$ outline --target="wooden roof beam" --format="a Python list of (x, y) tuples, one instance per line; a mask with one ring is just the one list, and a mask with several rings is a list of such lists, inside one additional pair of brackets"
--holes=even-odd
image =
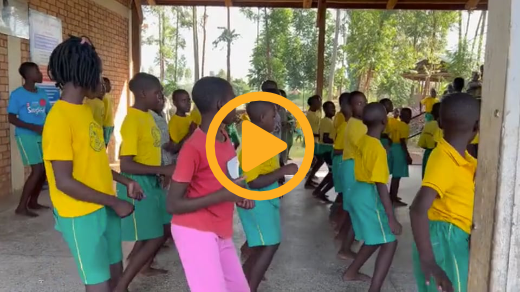
[(386, 7), (386, 9), (392, 10), (393, 9), (394, 9), (398, 1), (399, 0), (388, 0)]
[[(155, 0), (147, 0), (148, 5), (156, 5), (156, 4)], [(136, 3), (137, 5), (137, 0)]]
[(312, 2), (314, 1), (310, 0), (303, 0), (303, 8), (311, 8), (312, 6)]
[(232, 5), (232, 0), (225, 0), (225, 6), (227, 7), (231, 7)]
[(466, 3), (465, 8), (468, 10), (472, 10), (476, 9), (478, 4), (479, 4), (479, 0), (468, 0)]

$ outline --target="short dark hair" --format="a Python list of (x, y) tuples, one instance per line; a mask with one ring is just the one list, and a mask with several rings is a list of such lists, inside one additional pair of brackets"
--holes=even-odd
[(271, 108), (275, 109), (275, 105), (273, 103), (265, 101), (255, 101), (248, 103), (246, 106), (246, 110), (247, 114), (253, 123), (257, 122), (260, 120), (261, 116), (265, 114), (265, 112)]
[(233, 89), (230, 83), (224, 79), (217, 77), (208, 76), (200, 79), (196, 82), (192, 90), (192, 99), (200, 113), (206, 113), (216, 108), (217, 101), (225, 98), (227, 94), (234, 94)]
[(380, 103), (386, 107), (387, 104), (392, 104), (393, 106), (393, 102), (388, 98), (384, 98), (380, 100), (379, 103)]
[(307, 101), (307, 103), (310, 107), (312, 104), (313, 100), (318, 99), (319, 101), (320, 97), (319, 95), (314, 95), (310, 97), (309, 97)]
[(363, 122), (367, 127), (371, 127), (382, 123), (382, 121), (386, 118), (387, 114), (385, 106), (382, 103), (378, 102), (373, 102), (366, 105), (363, 110), (363, 117), (362, 115)]
[(265, 92), (272, 93), (274, 94), (281, 95), (281, 91), (277, 89), (273, 88), (269, 88), (265, 90), (262, 91)]
[(471, 129), (480, 116), (480, 102), (470, 94), (464, 93), (454, 93), (446, 96), (442, 101), (440, 107), (440, 116), (443, 129), (449, 128), (458, 131), (467, 131)]
[(38, 65), (33, 62), (25, 62), (21, 64), (18, 71), (19, 71), (19, 74), (25, 79), (30, 69), (38, 68)]
[(47, 72), (51, 80), (55, 81), (58, 88), (62, 88), (67, 83), (71, 83), (75, 86), (83, 88), (95, 92), (101, 81), (102, 65), (101, 60), (90, 40), (86, 37), (79, 37), (71, 36), (55, 48), (51, 54), (49, 61)]
[(340, 106), (344, 103), (346, 102), (349, 103), (350, 93), (348, 92), (343, 92), (339, 97), (339, 102)]
[(325, 108), (331, 106), (335, 106), (333, 102), (331, 101), (326, 101), (323, 105), (322, 107)]
[(350, 106), (352, 104), (352, 100), (353, 101), (355, 96), (360, 95), (366, 98), (365, 94), (363, 92), (359, 91), (354, 91), (350, 93), (349, 102)]
[(453, 83), (453, 87), (455, 91), (462, 92), (463, 89), (465, 85), (465, 81), (464, 78), (460, 77), (458, 77), (454, 79)]
[(409, 113), (408, 114), (411, 118), (412, 114), (412, 110), (410, 108), (406, 107), (405, 107), (400, 110), (400, 114), (403, 114), (403, 112)]
[(285, 90), (280, 89), (280, 91), (279, 89), (280, 93), (283, 97), (287, 97), (287, 95), (285, 91)]
[(154, 83), (160, 85), (160, 83), (159, 79), (155, 76), (147, 73), (141, 72), (136, 74), (135, 74), (133, 78), (130, 80), (129, 84), (129, 88), (131, 92), (135, 94), (136, 96), (138, 92), (148, 89), (149, 85)]
[(189, 94), (186, 90), (182, 89), (179, 89), (175, 90), (172, 94), (172, 98), (175, 99), (176, 97), (177, 96), (183, 94), (185, 94), (189, 96)]
[(262, 83), (261, 88), (262, 91), (266, 91), (266, 89), (274, 88), (278, 88), (278, 86), (276, 82), (272, 80), (267, 80)]
[(432, 106), (431, 114), (433, 115), (434, 119), (438, 119), (440, 112), (440, 107), (441, 103), (438, 102), (436, 103)]

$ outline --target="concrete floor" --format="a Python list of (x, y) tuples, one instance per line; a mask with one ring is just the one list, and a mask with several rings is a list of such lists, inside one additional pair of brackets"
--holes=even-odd
[[(364, 283), (346, 283), (341, 280), (342, 272), (349, 263), (336, 259), (337, 249), (332, 241), (333, 233), (327, 220), (328, 207), (311, 198), (310, 191), (304, 190), (301, 186), (284, 197), (282, 204), (282, 219), (284, 238), (280, 248), (267, 275), (268, 280), (261, 285), (261, 292), (275, 292), (354, 291), (367, 291), (368, 285)], [(50, 211), (41, 212), (41, 216), (33, 219), (22, 218), (14, 215), (14, 199), (0, 203), (0, 292), (61, 292), (84, 291), (71, 256), (59, 233), (53, 229), (53, 219)], [(387, 292), (409, 292), (416, 291), (412, 270), (411, 253), (412, 237), (407, 208), (399, 208), (396, 213), (403, 226), (403, 233), (399, 238), (399, 246), (383, 290)], [(188, 291), (180, 262), (174, 248), (162, 250), (158, 258), (158, 265), (171, 271), (167, 275), (148, 278), (138, 277), (130, 287), (132, 292), (159, 292), (163, 291), (178, 292)], [(400, 196), (410, 204), (420, 184), (420, 166), (411, 166), (411, 178), (402, 180)], [(235, 216), (235, 242), (238, 248), (244, 241), (244, 236), (239, 220)], [(375, 257), (372, 257), (362, 269), (365, 274), (372, 274)], [(49, 203), (47, 195), (43, 195), (42, 202)], [(131, 246), (125, 245), (126, 252)]]

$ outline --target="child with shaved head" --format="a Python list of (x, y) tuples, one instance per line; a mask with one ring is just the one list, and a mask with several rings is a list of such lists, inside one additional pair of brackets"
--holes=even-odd
[[(354, 171), (356, 182), (352, 187), (349, 200), (352, 207), (350, 213), (355, 234), (357, 239), (364, 242), (353, 262), (344, 273), (343, 278), (348, 281), (359, 280), (371, 281), (369, 291), (380, 291), (393, 259), (397, 245), (397, 241), (394, 235), (400, 234), (402, 228), (394, 214), (387, 186), (389, 178), (389, 170), (387, 162), (387, 153), (380, 141), (381, 134), (387, 125), (387, 113), (385, 108), (381, 103), (373, 102), (364, 107), (363, 114), (363, 122), (367, 128), (367, 133), (359, 139), (354, 157)], [(377, 256), (375, 269), (372, 278), (359, 272), (360, 269), (373, 253), (380, 248)]]
[(475, 137), (479, 129), (479, 122), (480, 106), (478, 100), (466, 93), (455, 93), (445, 97), (441, 102), (439, 125), (444, 135), (430, 155), (421, 187), (412, 204), (410, 211), (410, 217), (415, 243), (413, 248), (414, 272), (419, 292), (442, 291), (452, 291), (463, 292), (467, 291), (467, 286), (469, 259), (469, 241), (472, 224), (477, 160), (467, 152), (467, 146)]

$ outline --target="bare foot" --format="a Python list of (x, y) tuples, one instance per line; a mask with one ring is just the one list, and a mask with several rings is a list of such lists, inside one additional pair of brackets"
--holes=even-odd
[(344, 251), (339, 251), (337, 255), (337, 258), (341, 260), (348, 260), (355, 259), (357, 253), (350, 251), (342, 252)]
[(154, 268), (150, 267), (146, 267), (141, 270), (140, 274), (147, 277), (159, 275), (166, 274), (168, 273), (168, 271), (164, 269)]
[(356, 281), (369, 282), (371, 281), (371, 277), (365, 274), (362, 273), (348, 274), (346, 271), (343, 276), (343, 280), (346, 281)]
[(50, 209), (50, 207), (43, 205), (42, 205), (38, 203), (29, 203), (28, 206), (29, 209), (37, 210), (44, 209)]
[(28, 209), (21, 209), (17, 208), (15, 211), (15, 214), (22, 216), (31, 217), (31, 218), (38, 217), (39, 215), (33, 212)]

